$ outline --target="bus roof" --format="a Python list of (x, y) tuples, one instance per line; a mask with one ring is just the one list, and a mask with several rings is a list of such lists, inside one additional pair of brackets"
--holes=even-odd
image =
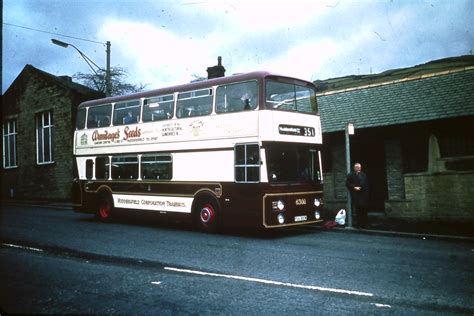
[(287, 79), (301, 85), (314, 86), (311, 82), (291, 77), (276, 74), (265, 71), (256, 71), (247, 73), (237, 74), (229, 76), (193, 82), (185, 84), (172, 86), (126, 95), (103, 98), (84, 102), (79, 105), (79, 107), (86, 107), (96, 105), (130, 100), (156, 96), (174, 93), (175, 92), (183, 92), (219, 85), (255, 79), (261, 79), (269, 77), (275, 77)]

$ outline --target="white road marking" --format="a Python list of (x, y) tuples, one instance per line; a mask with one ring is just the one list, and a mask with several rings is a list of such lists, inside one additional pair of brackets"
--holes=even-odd
[(8, 244), (2, 243), (3, 247), (4, 246), (15, 248), (18, 248), (28, 250), (39, 252), (43, 252), (43, 250), (42, 249), (30, 247), (17, 245), (13, 244)]
[(164, 267), (165, 270), (184, 273), (216, 277), (231, 279), (260, 283), (266, 284), (283, 286), (297, 288), (328, 292), (338, 293), (352, 295), (363, 296), (367, 296), (371, 297), (375, 294), (364, 292), (347, 290), (341, 289), (329, 288), (317, 286), (306, 285), (289, 283), (255, 278), (241, 276), (212, 273), (185, 269), (181, 269), (169, 267)]
[(386, 304), (374, 303), (370, 303), (373, 305), (377, 307), (384, 308), (391, 308), (391, 305)]
[[(375, 294), (365, 292), (323, 287), (317, 286), (297, 284), (263, 279), (248, 277), (234, 275), (230, 275), (214, 273), (185, 269), (181, 269), (170, 267), (164, 267), (165, 270), (184, 273), (207, 276), (217, 277), (238, 280), (258, 283), (282, 286), (312, 290), (345, 294), (352, 295), (363, 296), (367, 296), (371, 297)], [(43, 252), (43, 249), (36, 248), (12, 244), (1, 243), (3, 246), (22, 249), (39, 252)], [(389, 305), (374, 303), (370, 303), (378, 307), (386, 307), (391, 308), (391, 306)], [(151, 284), (159, 285), (162, 283), (159, 281), (155, 281)]]

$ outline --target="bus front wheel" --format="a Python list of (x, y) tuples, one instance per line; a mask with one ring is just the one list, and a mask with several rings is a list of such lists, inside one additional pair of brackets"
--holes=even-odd
[(217, 203), (211, 200), (204, 200), (197, 204), (195, 211), (195, 216), (198, 227), (202, 230), (206, 232), (212, 233), (217, 231), (218, 226), (219, 222), (219, 208)]
[(99, 207), (97, 213), (97, 218), (101, 221), (105, 222), (110, 220), (112, 216), (113, 208), (113, 202), (111, 198), (109, 197), (102, 197), (99, 202)]

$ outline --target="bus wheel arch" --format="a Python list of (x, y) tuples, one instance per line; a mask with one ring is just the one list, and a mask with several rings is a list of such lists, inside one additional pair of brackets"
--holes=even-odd
[(97, 197), (97, 208), (96, 215), (99, 220), (105, 222), (110, 221), (113, 215), (114, 209), (114, 202), (112, 196), (112, 192), (107, 188), (108, 189), (103, 189), (98, 192)]
[(217, 198), (212, 194), (208, 193), (204, 193), (199, 195), (195, 197), (192, 208), (192, 214), (194, 222), (199, 229), (208, 232), (213, 233), (217, 231), (221, 223), (221, 211), (220, 204)]

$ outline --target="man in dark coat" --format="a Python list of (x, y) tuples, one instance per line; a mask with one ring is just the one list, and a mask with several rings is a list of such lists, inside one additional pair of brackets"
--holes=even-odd
[(368, 220), (367, 211), (367, 207), (369, 200), (369, 189), (368, 180), (366, 174), (362, 171), (362, 167), (360, 163), (355, 163), (352, 171), (347, 176), (346, 182), (346, 186), (350, 192), (352, 201), (353, 210), (355, 213), (355, 226), (361, 228), (366, 228)]

